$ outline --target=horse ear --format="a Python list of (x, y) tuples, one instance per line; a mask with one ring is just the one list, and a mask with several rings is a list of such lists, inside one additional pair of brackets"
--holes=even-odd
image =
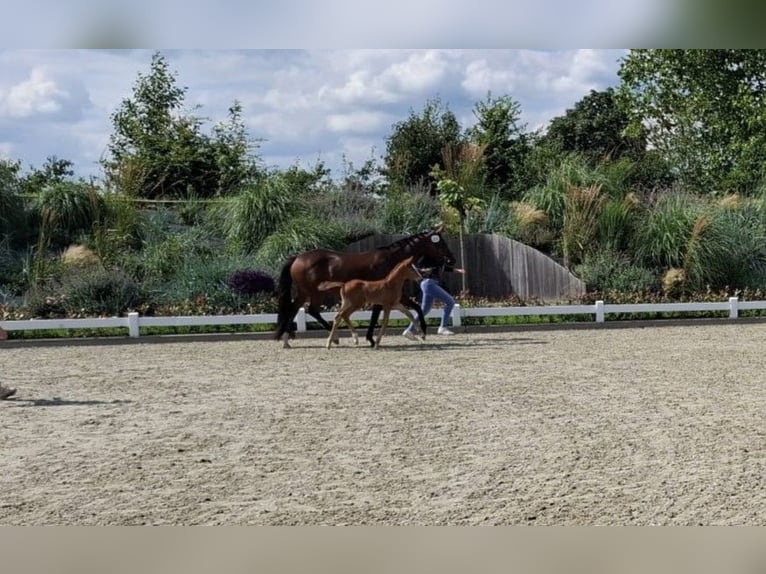
[(434, 233), (440, 233), (443, 231), (444, 227), (444, 222), (440, 223), (434, 228)]

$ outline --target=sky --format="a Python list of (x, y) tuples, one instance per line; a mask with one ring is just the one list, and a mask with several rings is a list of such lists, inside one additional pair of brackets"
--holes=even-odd
[[(162, 50), (180, 85), (187, 87), (186, 104), (190, 111), (214, 121), (223, 120), (233, 100), (242, 102), (244, 119), (252, 137), (262, 139), (258, 153), (266, 165), (285, 168), (297, 163), (308, 168), (321, 159), (337, 178), (347, 162), (358, 168), (365, 160), (384, 156), (386, 138), (391, 134), (393, 125), (420, 111), (428, 100), (437, 98), (455, 114), (464, 129), (474, 123), (473, 107), (491, 92), (494, 97), (509, 95), (521, 104), (522, 120), (530, 130), (543, 127), (590, 92), (618, 84), (619, 61), (626, 49), (572, 49), (550, 50), (520, 49), (306, 49), (187, 50)], [(22, 161), (23, 168), (40, 167), (49, 155), (73, 161), (78, 177), (101, 176), (99, 160), (105, 154), (112, 127), (110, 116), (131, 93), (138, 74), (148, 72), (153, 50), (36, 50), (14, 49), (0, 51), (0, 157)]]

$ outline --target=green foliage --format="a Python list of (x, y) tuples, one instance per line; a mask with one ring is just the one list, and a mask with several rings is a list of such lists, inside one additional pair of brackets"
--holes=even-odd
[(30, 173), (26, 174), (20, 181), (21, 193), (31, 195), (37, 194), (47, 187), (69, 181), (71, 181), (74, 174), (73, 168), (74, 164), (69, 160), (57, 158), (56, 156), (49, 156), (46, 160), (41, 168), (37, 169), (33, 168)]
[(618, 251), (625, 251), (629, 249), (639, 220), (639, 207), (637, 198), (631, 194), (621, 200), (609, 199), (602, 204), (598, 219), (598, 241), (600, 248)]
[(437, 99), (428, 100), (419, 116), (411, 109), (408, 119), (394, 124), (392, 131), (386, 142), (385, 171), (392, 185), (402, 188), (425, 185), (433, 195), (436, 190), (435, 185), (430, 176), (433, 167), (442, 164), (442, 150), (448, 146), (458, 146), (462, 140), (460, 127), (454, 114)]
[(486, 183), (491, 189), (507, 198), (517, 198), (531, 185), (531, 175), (528, 165), (528, 159), (531, 152), (533, 140), (530, 135), (525, 132), (526, 126), (520, 122), (521, 112), (520, 104), (509, 96), (493, 98), (490, 92), (485, 101), (477, 102), (473, 111), (477, 121), (468, 131), (468, 137), (484, 149), (484, 166), (486, 170)]
[(333, 222), (324, 221), (308, 216), (297, 216), (284, 223), (280, 228), (264, 240), (256, 254), (256, 261), (264, 268), (276, 274), (286, 259), (293, 255), (316, 248), (335, 249), (342, 249), (345, 245), (345, 232), (343, 228)]
[(61, 284), (58, 301), (62, 309), (69, 315), (92, 316), (118, 316), (134, 309), (142, 303), (143, 298), (138, 285), (132, 278), (118, 270), (110, 270), (97, 267), (91, 267), (66, 275)]
[(95, 225), (103, 216), (105, 212), (105, 205), (103, 197), (95, 187), (84, 182), (65, 181), (53, 184), (43, 189), (35, 198), (33, 204), (40, 217), (41, 225), (41, 236), (46, 244), (65, 246), (75, 241), (79, 235), (92, 231)]
[(632, 293), (649, 291), (658, 288), (658, 276), (651, 270), (632, 263), (626, 255), (614, 250), (605, 249), (603, 250), (587, 252), (584, 256), (583, 261), (574, 268), (575, 275), (585, 282), (589, 291)]
[(347, 180), (343, 184), (307, 198), (307, 210), (320, 220), (331, 221), (340, 226), (344, 231), (348, 242), (350, 243), (377, 231), (378, 225), (378, 214), (383, 200), (372, 195), (363, 188), (356, 186)]
[(15, 243), (21, 239), (25, 222), (23, 203), (19, 194), (20, 189), (19, 174), (21, 165), (17, 162), (12, 162), (8, 160), (0, 159), (0, 239), (7, 237)]
[(695, 222), (684, 259), (684, 269), (691, 288), (698, 290), (708, 287), (715, 290), (726, 288), (763, 287), (766, 276), (766, 233), (763, 220), (753, 214), (731, 209), (709, 209), (705, 213), (700, 215)]
[(108, 157), (102, 162), (110, 185), (122, 193), (137, 197), (154, 198), (208, 197), (233, 193), (259, 173), (258, 161), (253, 152), (257, 145), (249, 139), (243, 122), (241, 104), (235, 101), (229, 109), (228, 121), (214, 125), (212, 137), (203, 132), (203, 119), (184, 112), (186, 89), (178, 87), (176, 78), (162, 54), (155, 53), (152, 58), (150, 71), (147, 75), (139, 73), (131, 98), (124, 99), (116, 112), (112, 115), (113, 131), (108, 148)]
[(438, 201), (432, 197), (426, 188), (411, 188), (408, 192), (393, 190), (387, 195), (383, 203), (381, 221), (379, 226), (382, 232), (392, 234), (414, 234), (433, 227), (434, 223), (438, 221), (440, 216), (440, 206)]
[(567, 154), (561, 158), (560, 162), (552, 166), (543, 184), (536, 186), (525, 193), (524, 201), (543, 211), (547, 215), (550, 227), (557, 231), (563, 228), (567, 192), (573, 188), (586, 188), (598, 186), (606, 197), (621, 201), (630, 192), (626, 182), (630, 175), (633, 163), (629, 160), (607, 161), (594, 164), (583, 154)]
[(284, 177), (272, 176), (251, 184), (218, 209), (224, 209), (223, 222), (227, 240), (236, 250), (244, 252), (256, 252), (267, 237), (279, 230), (288, 219), (298, 213), (303, 208), (302, 191), (290, 186), (290, 180)]
[(562, 115), (552, 119), (542, 143), (553, 146), (565, 153), (574, 152), (581, 153), (593, 160), (616, 159), (626, 156), (635, 160), (642, 156), (646, 147), (646, 135), (641, 129), (634, 136), (624, 133), (630, 121), (630, 117), (620, 106), (613, 87), (602, 91), (593, 90)]
[(227, 284), (227, 280), (235, 270), (247, 265), (247, 261), (238, 257), (209, 257), (189, 257), (183, 260), (173, 275), (169, 279), (161, 281), (152, 281), (148, 288), (150, 301), (154, 307), (187, 301), (196, 301), (200, 304), (210, 305), (212, 308), (238, 306), (242, 298), (231, 290)]
[(564, 220), (561, 235), (561, 241), (565, 264), (570, 266), (581, 261), (584, 254), (589, 250), (597, 234), (601, 212), (605, 199), (598, 185), (587, 187), (570, 187), (565, 195), (565, 203)]
[(476, 209), (468, 213), (465, 221), (465, 227), (466, 233), (498, 233), (512, 236), (515, 231), (515, 224), (514, 217), (509, 202), (502, 198), (499, 194), (494, 194), (480, 209)]
[(642, 264), (651, 268), (665, 269), (674, 267), (681, 268), (694, 224), (701, 209), (701, 204), (691, 196), (683, 193), (673, 193), (660, 195), (649, 209), (637, 231), (634, 247), (637, 259)]
[(763, 96), (763, 88), (766, 83), (766, 50), (697, 50), (641, 49), (632, 51), (623, 59), (619, 72), (622, 81), (621, 96), (631, 113), (631, 129), (635, 133), (648, 128), (648, 140), (678, 172), (683, 183), (697, 191), (751, 191), (765, 175), (762, 165), (766, 162), (766, 100)]

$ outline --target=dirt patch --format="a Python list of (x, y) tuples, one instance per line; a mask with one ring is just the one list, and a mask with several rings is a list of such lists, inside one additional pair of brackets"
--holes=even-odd
[(709, 325), (642, 329), (461, 334), (420, 344), (392, 334), (380, 351), (352, 347), (346, 337), (341, 347), (326, 351), (322, 339), (298, 339), (293, 350), (285, 350), (272, 340), (0, 349), (0, 381), (18, 389), (18, 399), (0, 403), (0, 524), (415, 524), (766, 525), (766, 390), (762, 367), (763, 325)]

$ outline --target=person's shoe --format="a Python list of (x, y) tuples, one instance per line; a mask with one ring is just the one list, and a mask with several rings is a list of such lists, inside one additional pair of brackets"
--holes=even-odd
[(0, 400), (3, 400), (8, 398), (12, 396), (16, 393), (16, 389), (14, 388), (8, 388), (1, 386), (0, 387)]
[(409, 330), (405, 330), (402, 334), (402, 336), (403, 336), (410, 340), (418, 340), (418, 338), (416, 334)]
[(439, 335), (454, 335), (454, 333), (447, 328), (445, 327), (439, 327), (437, 331), (438, 336)]

